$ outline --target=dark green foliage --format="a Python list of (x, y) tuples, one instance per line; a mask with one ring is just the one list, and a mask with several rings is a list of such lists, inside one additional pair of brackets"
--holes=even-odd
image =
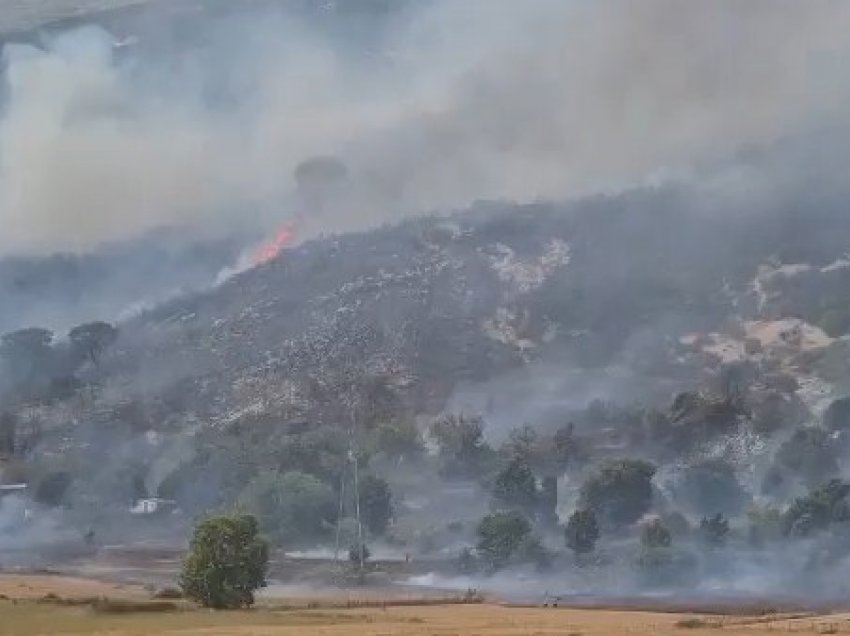
[(777, 452), (776, 457), (777, 465), (798, 476), (810, 487), (817, 486), (836, 474), (838, 469), (837, 460), (837, 450), (831, 440), (827, 431), (821, 428), (813, 427), (801, 427), (796, 430), (790, 439), (783, 443)]
[(686, 468), (681, 484), (676, 490), (677, 499), (686, 504), (699, 513), (706, 514), (719, 511), (732, 515), (740, 513), (743, 508), (747, 498), (746, 493), (736, 477), (733, 467), (727, 462), (719, 459), (703, 460)]
[(254, 592), (264, 586), (269, 554), (268, 544), (258, 533), (257, 519), (249, 515), (232, 515), (208, 518), (196, 526), (179, 580), (180, 587), (186, 597), (206, 607), (218, 609), (233, 609), (251, 606), (254, 601)]
[(570, 423), (559, 428), (554, 434), (550, 443), (547, 448), (548, 452), (551, 457), (552, 463), (562, 472), (569, 466), (584, 460), (584, 454), (579, 441), (575, 433), (575, 428), (574, 424)]
[(626, 459), (606, 462), (597, 467), (581, 488), (581, 498), (582, 506), (593, 511), (602, 523), (617, 526), (627, 525), (639, 519), (650, 507), (652, 499), (652, 489), (651, 480), (655, 472), (655, 467), (646, 461)]
[(641, 543), (644, 548), (664, 548), (669, 547), (672, 543), (672, 534), (660, 518), (654, 518), (644, 524), (641, 530)]
[(256, 477), (244, 490), (239, 498), (240, 506), (257, 516), (265, 532), (277, 542), (288, 545), (306, 542), (315, 542), (326, 536), (337, 515), (337, 499), (330, 487), (312, 476), (298, 472), (279, 473), (268, 470)]
[(503, 454), (511, 461), (517, 461), (532, 466), (539, 462), (540, 456), (539, 440), (536, 431), (528, 425), (521, 427), (510, 432), (508, 440), (503, 445), (502, 450)]
[(388, 484), (384, 479), (373, 475), (367, 475), (359, 485), (360, 495), (360, 510), (363, 523), (372, 534), (378, 536), (383, 535), (393, 515), (392, 493)]
[(452, 477), (472, 477), (480, 474), (484, 462), (492, 451), (485, 443), (483, 438), (484, 422), (480, 417), (471, 417), (464, 415), (453, 415), (449, 414), (435, 421), (430, 428), (430, 433), (438, 445), (443, 464), (441, 471), (446, 475)]
[(715, 547), (724, 545), (726, 541), (729, 530), (729, 522), (722, 514), (718, 513), (710, 517), (702, 517), (699, 530), (702, 540), (707, 544)]
[(570, 517), (565, 528), (565, 545), (577, 555), (586, 554), (592, 552), (600, 535), (600, 529), (595, 514), (590, 510), (577, 510)]
[(536, 480), (530, 467), (518, 458), (511, 461), (496, 477), (493, 492), (494, 501), (498, 507), (506, 509), (515, 509), (523, 511), (528, 514), (533, 514), (537, 504), (537, 491)]
[(823, 486), (810, 492), (808, 496), (797, 498), (786, 512), (784, 518), (784, 531), (786, 535), (797, 536), (806, 536), (818, 530), (822, 530), (834, 523), (850, 521), (850, 505), (847, 501), (847, 497), (850, 492), (850, 484), (835, 479)]
[(113, 325), (100, 321), (80, 325), (70, 330), (68, 336), (76, 355), (87, 357), (95, 366), (103, 351), (114, 343), (118, 335), (118, 331)]
[(505, 565), (517, 551), (531, 531), (531, 525), (523, 515), (514, 511), (493, 513), (483, 518), (477, 529), (478, 542), (477, 549), (479, 553), (491, 569), (497, 569)]
[(53, 507), (60, 506), (64, 501), (67, 492), (73, 481), (71, 474), (65, 471), (56, 471), (48, 474), (38, 481), (35, 487), (34, 494), (34, 500), (43, 505)]
[(384, 453), (394, 459), (399, 459), (420, 454), (423, 450), (423, 445), (420, 433), (414, 421), (410, 419), (401, 418), (393, 421), (380, 424), (376, 427), (374, 434), (374, 443), (376, 450)]

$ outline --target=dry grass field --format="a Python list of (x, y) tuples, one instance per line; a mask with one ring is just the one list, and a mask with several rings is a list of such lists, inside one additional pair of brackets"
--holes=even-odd
[[(321, 607), (310, 609), (269, 605), (249, 611), (217, 612), (197, 609), (179, 603), (172, 607), (167, 604), (151, 605), (146, 590), (64, 577), (7, 575), (0, 578), (0, 634), (21, 636), (87, 634), (122, 636), (157, 634), (220, 636), (230, 635), (261, 636), (563, 636), (674, 635), (702, 633), (730, 636), (754, 636), (759, 633), (850, 634), (850, 614), (820, 615), (717, 616), (596, 609), (557, 609), (508, 607), (496, 604), (397, 606), (359, 608)], [(101, 605), (75, 602), (93, 595), (125, 600)]]

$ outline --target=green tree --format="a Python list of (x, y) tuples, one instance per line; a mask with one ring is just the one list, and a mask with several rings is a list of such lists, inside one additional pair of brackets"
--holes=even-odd
[(87, 357), (94, 365), (98, 365), (98, 360), (102, 352), (114, 343), (118, 336), (118, 330), (113, 325), (100, 321), (82, 324), (71, 329), (68, 336), (75, 352), (79, 355)]
[(831, 523), (844, 522), (850, 520), (850, 505), (847, 501), (847, 497), (850, 493), (850, 485), (836, 478), (825, 485), (810, 492), (808, 496), (797, 498), (785, 513), (784, 522), (784, 535), (801, 536), (807, 536), (818, 530), (826, 529)]
[(617, 526), (627, 525), (636, 521), (649, 510), (652, 500), (652, 487), (651, 480), (655, 473), (655, 467), (647, 461), (624, 459), (605, 462), (597, 467), (581, 487), (580, 496), (582, 507), (593, 511), (599, 520), (606, 524)]
[(251, 606), (254, 602), (254, 592), (266, 584), (265, 578), (268, 564), (269, 544), (259, 535), (257, 519), (249, 515), (232, 515), (207, 518), (196, 526), (178, 583), (186, 597), (206, 607), (218, 609), (233, 609)]
[(648, 549), (659, 548), (668, 548), (672, 543), (672, 534), (660, 518), (653, 518), (643, 525), (641, 532), (641, 543), (643, 547)]
[(480, 523), (476, 531), (478, 538), (477, 549), (479, 553), (491, 569), (497, 569), (505, 565), (520, 547), (531, 530), (531, 526), (528, 520), (521, 514), (515, 511), (499, 512), (485, 516)]
[(565, 528), (565, 545), (577, 555), (587, 554), (594, 551), (596, 543), (600, 536), (600, 531), (598, 522), (595, 515), (592, 510), (576, 510), (570, 517)]
[(480, 453), (484, 446), (483, 434), (484, 430), (484, 421), (479, 417), (471, 417), (463, 414), (457, 415), (449, 414), (433, 422), (430, 428), (430, 433), (436, 442), (442, 455), (450, 456), (462, 461), (472, 459)]
[(418, 455), (423, 452), (423, 445), (421, 435), (415, 421), (405, 418), (379, 424), (376, 428), (374, 434), (374, 442), (375, 448), (393, 459), (398, 460), (408, 457)]
[(436, 441), (443, 464), (441, 471), (448, 476), (468, 477), (480, 474), (485, 461), (491, 454), (491, 450), (483, 439), (484, 423), (481, 418), (449, 414), (433, 422), (430, 428), (431, 437)]
[(685, 469), (681, 484), (676, 490), (677, 498), (701, 514), (713, 513), (718, 511), (732, 515), (740, 513), (747, 498), (746, 493), (736, 477), (733, 467), (728, 462), (718, 459), (709, 459), (692, 464)]
[(535, 510), (537, 503), (537, 489), (536, 480), (530, 467), (520, 459), (516, 458), (509, 463), (496, 477), (493, 492), (493, 497), (498, 506), (510, 509), (517, 509), (532, 514)]
[(337, 501), (331, 487), (308, 474), (297, 472), (280, 473), (273, 471), (266, 471), (257, 476), (243, 491), (239, 498), (240, 507), (257, 516), (264, 531), (282, 545), (320, 540), (332, 526), (337, 514)]
[(388, 484), (384, 479), (371, 474), (364, 477), (359, 486), (360, 496), (360, 510), (363, 523), (372, 534), (378, 536), (383, 535), (393, 515), (392, 493)]
[(711, 546), (720, 546), (724, 545), (730, 529), (728, 520), (722, 514), (718, 513), (710, 517), (702, 517), (700, 524), (700, 534), (704, 542)]

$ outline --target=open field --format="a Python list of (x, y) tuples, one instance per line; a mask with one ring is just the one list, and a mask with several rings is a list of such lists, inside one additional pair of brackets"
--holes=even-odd
[[(700, 633), (748, 636), (760, 633), (789, 632), (800, 634), (850, 634), (850, 614), (706, 615), (601, 609), (554, 609), (504, 606), (496, 604), (395, 605), (346, 608), (333, 601), (312, 609), (268, 603), (250, 611), (216, 612), (198, 609), (182, 603), (147, 606), (145, 590), (65, 577), (3, 575), (0, 581), (0, 627), (0, 634), (27, 636), (39, 634), (108, 634), (112, 636), (159, 634), (223, 636), (228, 635), (297, 636), (543, 636), (674, 635)], [(86, 603), (75, 603), (73, 599), (85, 599), (94, 595), (136, 601), (138, 605), (107, 604), (105, 609)]]

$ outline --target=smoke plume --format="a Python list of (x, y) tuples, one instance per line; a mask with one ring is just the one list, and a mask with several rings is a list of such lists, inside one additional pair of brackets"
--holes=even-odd
[[(160, 226), (195, 226), (215, 233), (237, 219), (273, 223), (293, 214), (305, 215), (305, 234), (358, 228), (418, 211), (456, 207), (484, 198), (532, 199), (561, 197), (617, 188), (653, 176), (685, 173), (700, 161), (728, 155), (744, 145), (764, 143), (843, 122), (849, 77), (846, 68), (850, 6), (826, 0), (684, 3), (671, 0), (582, 2), (486, 0), (437, 0), (392, 8), (358, 37), (344, 29), (328, 29), (281, 6), (198, 16), (197, 36), (188, 42), (152, 18), (133, 27), (139, 44), (116, 48), (115, 37), (96, 27), (55, 36), (39, 45), (8, 45), (5, 49), (5, 96), (0, 131), (0, 255), (88, 249), (102, 241), (123, 238)], [(292, 174), (298, 165), (314, 156), (336, 156), (347, 166), (350, 184), (346, 195), (317, 213), (296, 196)]]

